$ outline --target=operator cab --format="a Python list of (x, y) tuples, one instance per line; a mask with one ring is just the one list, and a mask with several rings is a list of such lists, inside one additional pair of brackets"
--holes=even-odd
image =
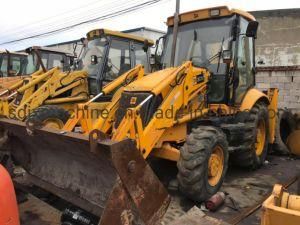
[(75, 55), (56, 49), (45, 47), (34, 46), (26, 49), (25, 52), (28, 53), (26, 70), (24, 74), (26, 75), (31, 74), (41, 69), (45, 72), (50, 69), (54, 67), (59, 67), (64, 71), (68, 71), (70, 70), (72, 66), (74, 61)]
[(26, 70), (27, 58), (27, 54), (18, 52), (0, 51), (0, 77), (11, 77), (18, 76), (22, 75), (25, 71)]
[[(229, 9), (225, 6), (213, 8), (198, 10), (181, 14), (180, 13), (174, 66), (179, 66), (186, 61), (192, 61), (194, 66), (207, 68), (211, 74), (211, 78), (208, 85), (208, 103), (233, 105), (240, 104), (247, 91), (255, 85), (255, 54), (254, 45), (258, 24), (255, 19), (251, 14), (239, 10)], [(172, 66), (171, 57), (173, 38), (174, 17), (169, 17), (167, 23), (169, 28), (164, 43), (165, 47), (162, 56), (161, 67), (166, 68)]]
[(94, 96), (101, 92), (102, 88), (108, 83), (114, 80), (121, 75), (133, 68), (137, 65), (140, 64), (144, 65), (145, 73), (149, 72), (149, 60), (150, 54), (149, 47), (153, 45), (153, 41), (133, 35), (131, 35), (120, 32), (113, 31), (105, 29), (99, 29), (88, 32), (87, 36), (88, 42), (83, 54), (78, 63), (78, 69), (82, 69), (88, 71), (88, 75), (89, 93)]

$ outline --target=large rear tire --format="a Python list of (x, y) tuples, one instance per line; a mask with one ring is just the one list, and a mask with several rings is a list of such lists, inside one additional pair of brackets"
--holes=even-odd
[(256, 169), (262, 166), (266, 158), (268, 149), (269, 141), (268, 128), (269, 130), (269, 121), (268, 110), (267, 106), (263, 103), (257, 103), (251, 110), (248, 116), (245, 121), (246, 127), (245, 138), (242, 143), (245, 147), (231, 154), (231, 159), (234, 164), (243, 167), (254, 169)]
[(216, 193), (220, 188), (223, 182), (228, 166), (228, 146), (225, 134), (217, 128), (210, 126), (199, 126), (190, 133), (185, 144), (181, 149), (181, 153), (180, 158), (177, 164), (178, 169), (178, 173), (177, 177), (180, 191), (186, 196), (194, 201), (201, 202), (206, 200)]
[(66, 110), (57, 106), (51, 105), (46, 105), (39, 107), (32, 112), (29, 116), (26, 122), (32, 126), (45, 127), (57, 129), (62, 129), (64, 125), (67, 121), (68, 120), (70, 115), (69, 114)]

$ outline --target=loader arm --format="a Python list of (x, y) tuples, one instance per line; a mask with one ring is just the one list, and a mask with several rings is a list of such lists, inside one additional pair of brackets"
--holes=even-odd
[[(21, 87), (24, 85), (24, 80), (33, 79), (37, 78), (42, 74), (43, 74), (42, 70), (39, 70), (34, 73), (27, 78), (24, 78), (20, 80), (16, 83), (10, 86), (5, 90), (0, 93), (0, 97), (4, 97), (0, 100), (6, 99), (4, 100), (8, 100), (10, 99), (14, 96), (19, 92), (24, 92), (25, 89)], [(48, 75), (50, 73), (47, 73), (47, 77)], [(8, 97), (7, 94), (10, 94)], [(28, 86), (27, 87), (28, 89)], [(14, 93), (11, 93), (12, 92)]]
[[(18, 94), (23, 96), (22, 100), (19, 103), (15, 101), (11, 104), (16, 108), (15, 113), (16, 117), (22, 120), (32, 111), (44, 103), (47, 99), (56, 97), (64, 92), (86, 84), (87, 72), (83, 71), (77, 71), (65, 73), (61, 72), (58, 68), (53, 68), (55, 69), (50, 70), (44, 74), (40, 75), (38, 78), (34, 79), (30, 82), (18, 90)], [(57, 99), (53, 104), (57, 103), (57, 104), (76, 100), (81, 101), (86, 100), (88, 96), (84, 95), (84, 97), (80, 92), (75, 96), (71, 96), (67, 98)], [(38, 84), (46, 79), (46, 81), (35, 91), (33, 90), (34, 86)], [(86, 90), (83, 87), (82, 90)]]
[(5, 116), (9, 118), (12, 111), (13, 110), (11, 108), (15, 109), (13, 101), (18, 95), (23, 99), (24, 99), (30, 96), (33, 92), (35, 83), (32, 82), (37, 79), (40, 79), (41, 76), (43, 80), (52, 75), (56, 68), (54, 68), (46, 73), (45, 72), (44, 74), (42, 70), (37, 71), (28, 77), (22, 79), (16, 83), (12, 85), (2, 92), (0, 94), (0, 114)]
[[(80, 123), (85, 134), (89, 134), (91, 130), (95, 129), (99, 129), (102, 133), (107, 133), (111, 127), (111, 123), (118, 105), (123, 87), (135, 80), (140, 78), (144, 76), (144, 67), (141, 65), (137, 65), (136, 67), (128, 71), (113, 81), (107, 84), (100, 93), (86, 103), (78, 105), (79, 110), (75, 111), (63, 128), (64, 132), (65, 131), (71, 132), (80, 121)], [(95, 123), (89, 117), (85, 118), (85, 110), (89, 108), (87, 107), (94, 102), (100, 97), (111, 93), (117, 89), (119, 88), (115, 94), (111, 102), (107, 105), (106, 105), (105, 109), (108, 114), (107, 116), (100, 116)]]
[[(201, 93), (205, 93), (206, 87), (210, 74), (206, 69), (198, 69), (196, 73), (191, 62), (186, 62), (172, 73), (165, 81), (153, 89), (151, 95), (134, 108), (128, 108), (126, 113), (117, 129), (113, 131), (112, 139), (115, 141), (120, 141), (128, 137), (136, 141), (137, 146), (145, 158), (150, 154), (159, 140), (167, 129), (172, 127), (177, 124), (180, 119), (189, 117), (189, 120), (193, 119), (193, 116), (186, 112), (182, 118), (176, 118), (177, 111), (188, 107), (189, 102)], [(155, 95), (160, 95), (165, 89), (169, 89), (165, 99), (163, 101), (147, 125), (143, 127), (140, 110), (143, 105)], [(157, 117), (156, 114), (159, 111), (166, 115), (167, 110), (173, 110), (173, 117), (165, 117), (162, 119)], [(202, 112), (196, 115), (201, 116)], [(200, 75), (202, 79), (199, 79)], [(178, 83), (179, 79), (181, 83)]]

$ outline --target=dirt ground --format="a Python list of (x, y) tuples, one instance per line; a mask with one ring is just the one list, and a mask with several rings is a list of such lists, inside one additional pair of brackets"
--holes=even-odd
[[(260, 202), (270, 194), (275, 183), (279, 183), (284, 184), (290, 181), (294, 177), (300, 173), (300, 160), (294, 159), (287, 157), (269, 156), (267, 162), (261, 169), (254, 171), (244, 170), (231, 166), (230, 167), (221, 191), (228, 193), (225, 203), (220, 209), (215, 212), (203, 212), (207, 215), (222, 220), (231, 224), (235, 218), (248, 208)], [(59, 220), (63, 203), (58, 204), (54, 197), (50, 202), (51, 206), (30, 194), (28, 194), (28, 200), (19, 205), (21, 221), (21, 225), (55, 225), (60, 224)], [(176, 172), (175, 166), (170, 163), (155, 162), (154, 164), (161, 164), (158, 166), (155, 165), (156, 171), (163, 183), (167, 186), (172, 197), (171, 203), (162, 223), (164, 225), (170, 225), (192, 208), (195, 204), (184, 197), (176, 189), (176, 182), (174, 183)], [(241, 221), (239, 225), (260, 225), (260, 210), (257, 211)], [(292, 184), (288, 190), (293, 193), (296, 189), (296, 184)], [(195, 205), (200, 209), (202, 205)], [(49, 198), (45, 200), (49, 202)]]

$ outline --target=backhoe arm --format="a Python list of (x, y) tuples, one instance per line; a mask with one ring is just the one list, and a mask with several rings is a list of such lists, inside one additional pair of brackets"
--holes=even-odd
[[(16, 91), (14, 93), (10, 95), (10, 97), (4, 99), (8, 99), (17, 94), (17, 91), (23, 90), (21, 89), (20, 89), (24, 83), (24, 79), (21, 79), (21, 80), (7, 88), (7, 89), (0, 93), (0, 97), (4, 96), (12, 92), (12, 91)], [(40, 71), (37, 71), (30, 76), (31, 77), (37, 77), (42, 74), (42, 70), (38, 70)]]
[[(179, 67), (171, 74), (159, 85), (152, 90), (152, 94), (137, 106), (134, 108), (127, 109), (127, 112), (117, 129), (113, 133), (113, 140), (119, 141), (127, 137), (136, 140), (138, 148), (142, 153), (145, 159), (149, 155), (154, 148), (156, 144), (162, 136), (166, 129), (172, 127), (180, 121), (180, 118), (176, 118), (176, 115), (179, 110), (186, 109), (190, 101), (195, 98), (206, 89), (206, 85), (210, 74), (206, 69), (196, 69), (193, 67), (191, 62), (187, 62)], [(143, 127), (140, 110), (146, 102), (156, 95), (158, 95), (167, 90), (169, 91), (163, 101), (147, 125)], [(160, 118), (155, 114), (160, 111), (162, 115), (166, 115), (167, 110), (172, 110), (174, 117), (166, 117)], [(190, 113), (183, 114), (183, 118), (188, 117)], [(192, 119), (192, 115), (188, 120), (187, 121)]]
[[(61, 93), (61, 89), (65, 87), (64, 91), (74, 88), (73, 82), (78, 86), (83, 83), (87, 76), (87, 72), (83, 71), (76, 71), (68, 73), (62, 73), (58, 68), (54, 68), (41, 75), (24, 86), (19, 89), (18, 93), (26, 97), (26, 90), (32, 88), (36, 85), (39, 84), (45, 80), (45, 82), (32, 94), (30, 94), (28, 98), (24, 97), (19, 104), (16, 109), (15, 115), (21, 119), (30, 113), (31, 110), (35, 109), (41, 105), (49, 98), (54, 97)], [(83, 100), (87, 98), (86, 96), (84, 99), (80, 98)]]
[[(136, 67), (128, 71), (113, 81), (109, 83), (103, 88), (102, 92), (97, 95), (86, 103), (78, 105), (79, 110), (72, 115), (63, 128), (63, 130), (71, 132), (80, 121), (83, 131), (88, 134), (92, 129), (98, 129), (104, 133), (108, 133), (107, 132), (111, 127), (112, 119), (118, 106), (118, 103), (120, 99), (121, 93), (124, 87), (133, 81), (140, 78), (144, 76), (144, 67), (141, 65), (137, 65)], [(117, 92), (115, 93), (113, 98), (111, 102), (104, 108), (107, 113), (106, 117), (100, 115), (96, 122), (94, 122), (89, 118), (84, 118), (84, 114), (89, 105), (95, 101), (103, 95), (109, 94), (117, 89), (119, 88)]]

